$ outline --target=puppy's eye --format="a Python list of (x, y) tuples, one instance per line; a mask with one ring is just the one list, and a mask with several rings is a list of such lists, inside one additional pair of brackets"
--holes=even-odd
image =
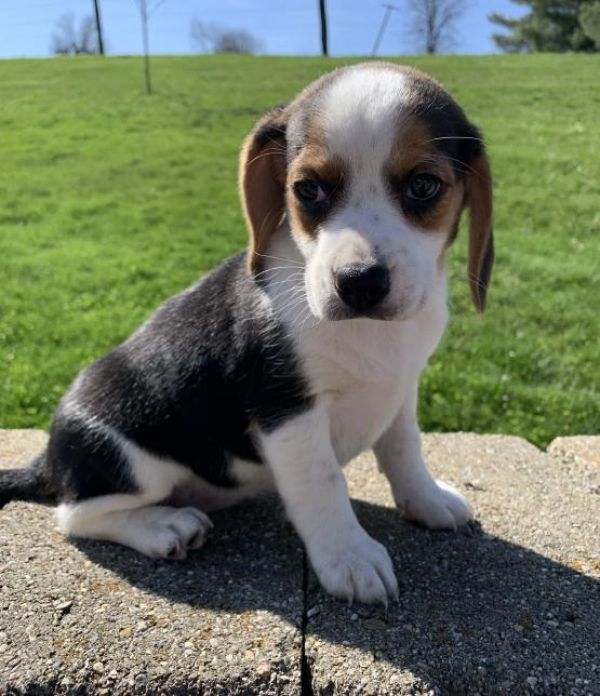
[(323, 202), (326, 198), (326, 194), (321, 186), (317, 181), (307, 179), (295, 182), (293, 186), (294, 192), (296, 196), (301, 202), (309, 205)]
[(406, 197), (419, 201), (425, 201), (430, 200), (437, 196), (441, 189), (442, 183), (440, 179), (433, 175), (424, 173), (412, 174), (406, 189)]

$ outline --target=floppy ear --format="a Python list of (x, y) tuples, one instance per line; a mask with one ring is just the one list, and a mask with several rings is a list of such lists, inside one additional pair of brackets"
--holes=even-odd
[(263, 253), (267, 248), (270, 238), (278, 227), (285, 212), (286, 152), (286, 119), (284, 115), (285, 107), (278, 107), (267, 114), (260, 120), (245, 141), (241, 152), (239, 170), (239, 190), (245, 217), (250, 236), (250, 242), (248, 260), (249, 270), (254, 274), (259, 270)]
[(494, 244), (492, 226), (492, 181), (489, 161), (483, 149), (471, 162), (465, 174), (465, 206), (470, 208), (470, 220), (468, 274), (472, 299), (476, 308), (481, 312), (485, 310), (487, 290), (490, 280), (494, 257)]

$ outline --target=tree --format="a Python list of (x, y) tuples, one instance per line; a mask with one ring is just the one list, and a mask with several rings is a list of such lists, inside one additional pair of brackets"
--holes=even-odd
[(590, 4), (588, 0), (511, 0), (516, 4), (530, 6), (530, 11), (518, 19), (512, 19), (496, 13), (489, 16), (490, 21), (506, 29), (509, 33), (494, 33), (492, 37), (499, 48), (507, 52), (527, 52), (540, 51), (553, 52), (582, 51), (587, 52), (594, 51), (594, 41), (585, 33), (580, 20), (580, 10), (586, 5)]
[(76, 28), (74, 14), (68, 13), (61, 16), (57, 24), (56, 30), (52, 37), (52, 52), (56, 55), (86, 55), (96, 54), (99, 52), (96, 32), (94, 20), (91, 16), (86, 16), (81, 22), (79, 29)]
[(435, 54), (448, 47), (454, 42), (455, 23), (465, 11), (465, 0), (408, 0), (408, 10), (411, 17), (411, 28), (422, 40), (426, 53)]
[(596, 49), (600, 51), (600, 1), (596, 0), (596, 1), (585, 4), (580, 8), (579, 17), (581, 26), (583, 31), (588, 37), (594, 41)]
[(166, 0), (155, 0), (153, 3), (146, 0), (134, 0), (140, 13), (144, 60), (144, 81), (146, 94), (151, 94), (152, 90), (149, 41), (149, 19)]
[(242, 29), (229, 29), (216, 24), (208, 24), (197, 19), (193, 19), (191, 25), (191, 35), (193, 42), (199, 46), (202, 50), (210, 50), (215, 53), (253, 54), (259, 52), (262, 47), (261, 41), (251, 33)]

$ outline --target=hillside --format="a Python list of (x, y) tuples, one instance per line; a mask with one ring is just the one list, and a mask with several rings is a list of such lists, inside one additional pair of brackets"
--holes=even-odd
[[(47, 427), (54, 406), (78, 370), (127, 336), (159, 303), (245, 244), (245, 233), (236, 193), (237, 154), (243, 137), (264, 109), (286, 100), (310, 80), (344, 61), (301, 58), (210, 57), (153, 58), (154, 96), (142, 94), (142, 65), (137, 58), (87, 58), (0, 62), (0, 427)], [(600, 89), (600, 56), (538, 56), (405, 58), (441, 80), (485, 133), (495, 175), (497, 263), (487, 315), (477, 316), (469, 303), (465, 272), (465, 234), (451, 253), (451, 326), (421, 385), (421, 422), (425, 430), (470, 430), (516, 434), (543, 446), (557, 435), (600, 432), (600, 376), (598, 300), (600, 296)]]

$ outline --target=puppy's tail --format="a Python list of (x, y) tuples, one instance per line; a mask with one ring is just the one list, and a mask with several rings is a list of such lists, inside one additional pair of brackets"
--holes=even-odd
[(56, 494), (51, 483), (46, 465), (45, 452), (33, 459), (27, 467), (11, 469), (0, 469), (0, 509), (11, 500), (23, 500), (48, 503), (56, 501)]

